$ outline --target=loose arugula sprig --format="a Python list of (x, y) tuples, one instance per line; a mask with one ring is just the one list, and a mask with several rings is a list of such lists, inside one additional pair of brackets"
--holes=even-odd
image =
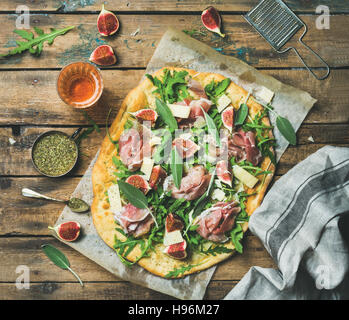
[(70, 268), (70, 264), (68, 259), (67, 258), (60, 250), (49, 244), (45, 244), (41, 246), (41, 247), (44, 252), (49, 259), (57, 266), (64, 270), (68, 270), (76, 277), (79, 282), (82, 287), (83, 283), (77, 274)]
[(177, 268), (172, 271), (171, 271), (164, 276), (167, 278), (176, 278), (180, 275), (181, 275), (195, 267), (201, 265), (199, 264), (194, 264), (196, 265), (191, 265), (185, 266), (185, 265), (179, 268)]
[(233, 250), (225, 247), (226, 246), (215, 245), (211, 245), (208, 249), (204, 250), (203, 250), (200, 252), (207, 255), (211, 255), (216, 256), (218, 254), (229, 253), (233, 252)]
[(172, 175), (175, 185), (177, 189), (180, 189), (183, 172), (183, 161), (178, 151), (176, 146), (174, 146), (171, 153), (171, 169)]
[(54, 40), (57, 36), (62, 35), (66, 33), (70, 30), (74, 28), (74, 26), (70, 26), (63, 29), (59, 29), (59, 30), (52, 28), (50, 33), (45, 34), (43, 30), (37, 27), (33, 27), (38, 36), (35, 38), (33, 33), (25, 30), (15, 30), (13, 31), (27, 41), (16, 41), (17, 47), (4, 54), (0, 54), (0, 57), (5, 57), (7, 56), (19, 54), (27, 50), (34, 55), (39, 56), (43, 50), (44, 41), (51, 45), (53, 44)]

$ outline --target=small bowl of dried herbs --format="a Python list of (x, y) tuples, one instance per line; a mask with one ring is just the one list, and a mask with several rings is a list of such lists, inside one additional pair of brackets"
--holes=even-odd
[(74, 140), (81, 130), (80, 127), (72, 136), (60, 131), (49, 131), (42, 134), (36, 139), (33, 145), (31, 153), (32, 163), (38, 172), (48, 177), (60, 177), (69, 173), (75, 166), (78, 160), (79, 150), (78, 146), (75, 140)]

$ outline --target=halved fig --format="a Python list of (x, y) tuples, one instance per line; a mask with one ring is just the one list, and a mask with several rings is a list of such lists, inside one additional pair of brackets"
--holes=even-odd
[(103, 3), (102, 8), (102, 9), (97, 19), (97, 26), (98, 30), (101, 35), (106, 36), (112, 35), (118, 31), (119, 27), (119, 21), (115, 14), (105, 9)]
[(226, 37), (224, 36), (226, 35), (221, 33), (221, 18), (219, 13), (214, 7), (210, 6), (203, 11), (201, 17), (202, 22), (207, 29), (218, 34), (222, 37)]
[(222, 161), (218, 161), (216, 165), (216, 173), (218, 177), (219, 180), (224, 183), (230, 185), (228, 186), (232, 186), (232, 174), (228, 166), (228, 161), (224, 160), (220, 160)]
[(187, 256), (186, 250), (187, 244), (185, 240), (183, 242), (171, 245), (166, 247), (163, 252), (173, 258), (178, 259), (185, 259)]
[(148, 121), (155, 122), (158, 116), (157, 112), (155, 110), (151, 109), (142, 109), (138, 111), (137, 111), (131, 114), (139, 120), (142, 121)]
[(98, 47), (92, 52), (92, 53), (89, 59), (92, 62), (98, 65), (107, 66), (115, 64), (117, 60), (113, 50), (109, 45), (102, 45)]
[(55, 232), (60, 239), (69, 242), (75, 241), (79, 236), (81, 228), (80, 224), (78, 222), (70, 221), (61, 224), (55, 227), (47, 227), (51, 230), (55, 231)]
[(139, 189), (145, 194), (151, 189), (147, 181), (140, 175), (130, 175), (125, 181), (125, 182), (130, 184)]
[(190, 139), (176, 138), (172, 143), (173, 146), (176, 146), (178, 152), (180, 156), (184, 159), (184, 158), (188, 158), (192, 156), (197, 152), (199, 148), (197, 144), (196, 144), (191, 140)]
[(165, 226), (167, 232), (172, 232), (177, 230), (181, 230), (184, 228), (184, 224), (182, 220), (178, 215), (171, 213), (169, 213), (166, 218)]
[(149, 179), (149, 185), (151, 188), (156, 190), (157, 189), (157, 185), (161, 183), (165, 179), (167, 175), (165, 170), (159, 165), (157, 165), (153, 167), (150, 178)]
[(234, 108), (232, 107), (228, 107), (222, 112), (221, 116), (223, 124), (231, 133), (233, 128), (234, 122)]

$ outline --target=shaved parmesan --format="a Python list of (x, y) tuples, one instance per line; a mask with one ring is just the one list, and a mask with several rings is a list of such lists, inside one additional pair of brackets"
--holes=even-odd
[(248, 187), (251, 188), (253, 188), (259, 180), (254, 176), (244, 169), (236, 165), (234, 167), (233, 165), (233, 170), (234, 176)]
[(152, 146), (161, 144), (162, 140), (161, 137), (157, 136), (152, 136), (150, 140), (150, 145)]
[(122, 208), (121, 200), (120, 197), (120, 193), (118, 184), (114, 184), (107, 190), (110, 206), (110, 207), (113, 212), (120, 212)]
[(176, 231), (169, 232), (165, 231), (165, 233), (163, 243), (166, 247), (171, 245), (183, 242), (184, 240), (181, 234), (181, 231), (179, 230), (174, 230)]
[(225, 192), (220, 189), (215, 189), (212, 193), (212, 199), (214, 200), (223, 201), (225, 197)]
[(199, 129), (205, 127), (206, 125), (206, 121), (204, 117), (200, 116), (195, 120), (195, 121), (193, 125), (194, 127)]
[(267, 103), (270, 103), (272, 100), (274, 96), (274, 92), (265, 87), (262, 87), (260, 91), (259, 89), (258, 95), (258, 99), (259, 98), (263, 100)]
[(150, 158), (146, 157), (144, 159), (143, 157), (143, 162), (140, 171), (144, 173), (145, 175), (146, 180), (149, 180), (150, 178), (154, 163), (154, 160)]
[(221, 95), (217, 101), (217, 108), (219, 112), (221, 112), (231, 103), (231, 99), (225, 94)]
[(187, 106), (178, 105), (174, 104), (168, 104), (168, 106), (172, 113), (174, 117), (183, 118), (188, 118), (190, 113), (191, 108), (190, 108)]

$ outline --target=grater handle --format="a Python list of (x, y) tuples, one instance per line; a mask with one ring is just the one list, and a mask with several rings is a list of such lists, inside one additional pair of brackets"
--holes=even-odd
[(320, 77), (313, 72), (312, 68), (308, 66), (296, 48), (292, 47), (292, 48), (295, 52), (308, 71), (318, 80), (323, 80), (327, 78), (330, 72), (330, 69), (328, 64), (323, 60), (321, 56), (314, 51), (307, 45), (302, 41), (303, 38), (307, 31), (307, 27), (305, 24), (305, 29), (303, 33), (299, 39), (299, 42), (324, 64), (326, 67), (327, 72), (326, 73), (324, 76)]

